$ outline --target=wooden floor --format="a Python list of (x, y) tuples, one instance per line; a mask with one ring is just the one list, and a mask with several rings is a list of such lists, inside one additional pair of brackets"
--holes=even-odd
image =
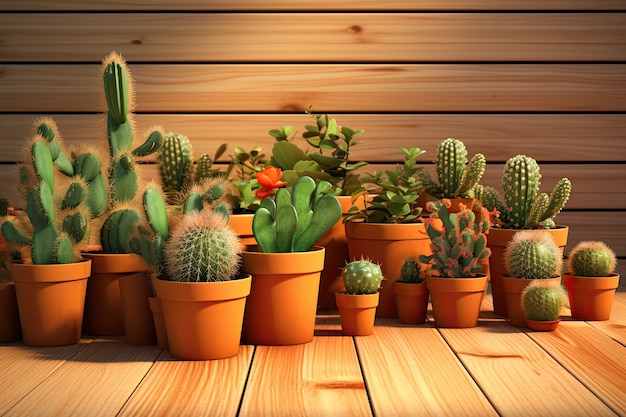
[(227, 360), (207, 362), (188, 362), (173, 360), (167, 352), (155, 346), (130, 346), (121, 339), (83, 339), (78, 345), (50, 348), (32, 348), (19, 343), (0, 346), (0, 415), (21, 416), (265, 416), (368, 416), (492, 416), (626, 416), (626, 289), (622, 284), (617, 293), (610, 322), (576, 322), (566, 314), (558, 329), (551, 333), (534, 333), (512, 327), (491, 312), (490, 298), (485, 299), (479, 325), (471, 329), (437, 329), (430, 322), (419, 326), (401, 325), (390, 319), (379, 320), (373, 336), (353, 338), (342, 335), (337, 314), (320, 312), (314, 341), (305, 345), (283, 347), (241, 346), (239, 356)]

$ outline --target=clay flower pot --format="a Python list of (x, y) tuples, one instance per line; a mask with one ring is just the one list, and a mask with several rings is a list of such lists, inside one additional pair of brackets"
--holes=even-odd
[(472, 278), (454, 278), (426, 276), (426, 283), (430, 293), (435, 324), (437, 327), (456, 328), (468, 328), (477, 326), (482, 299), (487, 281), (487, 276), (484, 274), (480, 274), (476, 277)]
[(335, 293), (343, 334), (353, 336), (365, 336), (370, 335), (374, 332), (375, 315), (379, 300), (379, 293), (367, 294), (349, 294), (344, 291)]
[(240, 214), (231, 214), (229, 217), (229, 224), (232, 229), (236, 232), (239, 237), (242, 248), (248, 245), (252, 245), (256, 244), (256, 240), (254, 237), (252, 230), (252, 223), (254, 215), (253, 213), (242, 213)]
[(619, 285), (619, 274), (613, 274), (608, 277), (580, 277), (567, 274), (563, 274), (563, 280), (564, 284), (567, 289), (570, 305), (572, 318), (580, 320), (608, 320), (610, 316), (616, 289)]
[[(505, 275), (502, 278), (502, 285), (505, 297), (506, 304), (509, 322), (513, 326), (522, 328), (527, 327), (526, 321), (522, 305), (521, 295), (524, 288), (534, 279), (516, 278)], [(554, 283), (555, 285), (559, 285), (562, 277), (556, 277), (554, 278), (542, 279), (547, 283)]]
[(151, 294), (151, 285), (149, 279), (149, 275), (145, 272), (139, 272), (132, 274), (123, 276), (119, 280), (125, 339), (126, 343), (134, 345), (152, 345), (157, 341), (153, 315), (150, 309), (149, 298)]
[(429, 292), (425, 280), (419, 283), (415, 283), (399, 281), (395, 281), (393, 285), (393, 290), (395, 295), (399, 322), (405, 324), (423, 324), (426, 320), (429, 296)]
[(152, 312), (158, 346), (163, 349), (168, 349), (169, 347), (166, 328), (163, 314), (163, 310), (161, 300), (157, 297), (149, 297), (149, 303), (151, 312)]
[(553, 331), (557, 328), (559, 323), (561, 319), (552, 321), (542, 321), (526, 319), (525, 320), (528, 328), (534, 331), (542, 332)]

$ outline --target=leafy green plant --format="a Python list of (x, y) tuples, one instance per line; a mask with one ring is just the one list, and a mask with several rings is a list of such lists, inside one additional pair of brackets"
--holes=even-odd
[(255, 192), (260, 186), (256, 178), (257, 174), (265, 168), (264, 158), (266, 154), (262, 153), (262, 148), (258, 146), (252, 148), (249, 152), (240, 147), (236, 146), (234, 152), (231, 156), (231, 161), (226, 171), (225, 176), (231, 179), (234, 186), (237, 192), (233, 193), (231, 201), (234, 212), (254, 212), (258, 208), (260, 201)]

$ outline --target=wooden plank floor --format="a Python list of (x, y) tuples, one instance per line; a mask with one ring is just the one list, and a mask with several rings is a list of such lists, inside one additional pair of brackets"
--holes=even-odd
[(353, 338), (341, 335), (338, 315), (332, 311), (319, 312), (315, 340), (306, 345), (279, 347), (241, 346), (238, 357), (220, 361), (188, 362), (175, 360), (165, 351), (155, 346), (132, 346), (124, 343), (123, 338), (85, 338), (77, 345), (49, 348), (36, 348), (17, 343), (0, 345), (0, 416), (248, 416), (496, 416), (626, 416), (626, 288), (623, 283), (617, 292), (610, 322), (584, 322), (572, 320), (567, 309), (558, 330), (551, 333), (536, 333), (511, 327), (501, 318), (493, 314), (490, 298), (486, 296), (478, 327), (470, 329), (436, 329), (431, 322), (417, 326), (402, 325), (392, 319), (379, 319), (373, 336)]

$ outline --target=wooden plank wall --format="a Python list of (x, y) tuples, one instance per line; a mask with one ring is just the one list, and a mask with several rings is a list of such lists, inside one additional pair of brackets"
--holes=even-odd
[(571, 227), (570, 246), (583, 239), (605, 240), (622, 258), (626, 258), (626, 188), (626, 4), (619, 0), (592, 1), (582, 0), (453, 0), (444, 2), (433, 0), (320, 0), (312, 3), (298, 0), (194, 0), (145, 2), (112, 0), (2, 0), (0, 16), (0, 195), (13, 195), (15, 162), (21, 159), (20, 150), (36, 115), (54, 116), (68, 144), (103, 144), (99, 63), (112, 50), (120, 52), (127, 60), (136, 81), (136, 121), (139, 133), (155, 123), (189, 136), (197, 153), (212, 153), (223, 141), (249, 149), (258, 144), (269, 154), (273, 141), (266, 131), (289, 124), (299, 127), (310, 121), (303, 111), (311, 104), (316, 112), (328, 112), (346, 126), (365, 129), (363, 143), (354, 149), (353, 159), (371, 161), (370, 169), (385, 167), (401, 159), (397, 146), (419, 146), (427, 151), (422, 162), (431, 169), (437, 143), (448, 136), (463, 139), (470, 153), (483, 152), (489, 162), (484, 184), (498, 185), (504, 161), (521, 152), (538, 159), (543, 172), (542, 190), (548, 191), (564, 175), (573, 181), (573, 196), (558, 221)]

